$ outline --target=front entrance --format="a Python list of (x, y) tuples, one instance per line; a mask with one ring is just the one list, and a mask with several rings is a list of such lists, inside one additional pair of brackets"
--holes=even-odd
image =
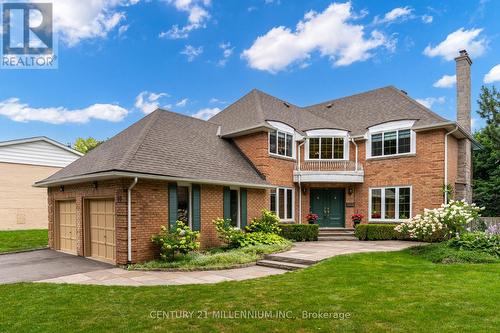
[(318, 223), (320, 227), (332, 227), (345, 228), (345, 189), (310, 189), (310, 202), (311, 212), (318, 215)]

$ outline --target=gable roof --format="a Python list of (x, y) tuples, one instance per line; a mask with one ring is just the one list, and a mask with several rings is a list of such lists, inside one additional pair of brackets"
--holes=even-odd
[(58, 183), (75, 178), (81, 179), (90, 178), (101, 173), (122, 172), (178, 178), (189, 180), (207, 180), (224, 183), (245, 184), (260, 186), (267, 186), (266, 182), (233, 144), (229, 141), (220, 138), (216, 135), (219, 126), (210, 122), (163, 110), (157, 110), (150, 114), (96, 148), (78, 160), (46, 179), (36, 184), (40, 186)]
[(341, 129), (350, 131), (352, 136), (363, 135), (368, 127), (390, 121), (407, 119), (416, 120), (414, 127), (424, 126), (446, 122), (448, 121), (441, 117), (414, 100), (398, 89), (392, 86), (388, 86), (366, 92), (305, 107), (300, 107), (279, 99), (257, 90), (253, 90), (218, 114), (209, 120), (222, 125), (222, 135), (227, 137), (249, 128), (266, 127), (266, 121), (271, 120), (283, 122), (300, 131), (323, 128)]
[(64, 167), (66, 166), (84, 154), (47, 137), (31, 137), (33, 138), (28, 138), (12, 140), (0, 142), (0, 162), (22, 164), (56, 167)]

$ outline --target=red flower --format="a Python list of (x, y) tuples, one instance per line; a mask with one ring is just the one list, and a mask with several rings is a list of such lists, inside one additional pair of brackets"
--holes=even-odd
[(310, 213), (306, 215), (306, 220), (311, 221), (315, 221), (313, 222), (317, 221), (318, 217), (318, 215), (313, 213)]
[(352, 220), (355, 221), (361, 221), (363, 219), (363, 215), (361, 214), (353, 214), (351, 217)]

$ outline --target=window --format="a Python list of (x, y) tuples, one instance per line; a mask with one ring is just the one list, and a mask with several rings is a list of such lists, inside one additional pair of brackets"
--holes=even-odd
[(411, 215), (411, 187), (389, 187), (385, 188), (376, 188), (370, 189), (370, 220), (389, 221), (409, 219)]
[(189, 224), (189, 218), (190, 220), (189, 213), (189, 201), (190, 203), (189, 196), (189, 187), (187, 186), (177, 186), (177, 220), (184, 222), (185, 224)]
[(270, 190), (270, 210), (275, 213), (276, 213), (278, 217), (282, 220), (293, 220), (294, 202), (294, 193), (293, 189), (287, 188), (278, 188)]
[(392, 155), (410, 153), (411, 151), (411, 132), (410, 128), (405, 130), (400, 130), (374, 134), (371, 135), (371, 157), (382, 156), (388, 156)]
[(230, 214), (231, 224), (235, 227), (239, 227), (239, 191), (237, 190), (230, 190)]
[(345, 142), (345, 138), (337, 137), (323, 137), (319, 138), (308, 138), (309, 159), (329, 159), (327, 160), (336, 159), (344, 159)]
[(279, 131), (271, 131), (269, 134), (269, 153), (289, 157), (293, 157), (293, 146), (294, 144), (293, 139), (293, 135), (291, 134)]

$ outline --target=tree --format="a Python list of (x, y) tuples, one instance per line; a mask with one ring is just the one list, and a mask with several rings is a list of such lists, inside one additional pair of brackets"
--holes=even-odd
[(73, 143), (73, 148), (78, 151), (84, 154), (88, 153), (90, 151), (98, 146), (104, 142), (105, 141), (100, 141), (93, 138), (94, 137), (89, 137), (85, 139), (80, 137), (76, 139), (74, 145)]
[(481, 117), (486, 120), (486, 126), (474, 134), (475, 139), (481, 144), (481, 149), (475, 150), (473, 154), (473, 173), (474, 177), (473, 184), (473, 194), (474, 200), (478, 205), (486, 207), (482, 215), (489, 216), (500, 216), (500, 112), (500, 94), (495, 87), (490, 88), (483, 86), (478, 101), (479, 108), (478, 113)]

